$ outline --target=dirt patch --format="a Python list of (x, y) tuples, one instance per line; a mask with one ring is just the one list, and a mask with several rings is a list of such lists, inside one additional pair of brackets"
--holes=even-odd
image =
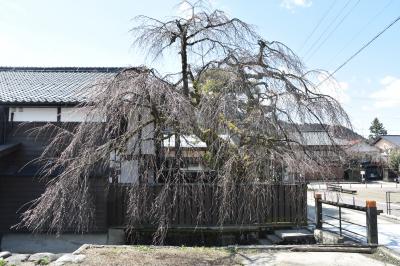
[[(86, 255), (86, 259), (79, 265), (97, 266), (98, 265), (118, 265), (122, 266), (145, 265), (242, 265), (234, 250), (215, 248), (189, 247), (179, 247), (175, 248), (167, 247), (164, 248), (147, 246), (132, 246), (130, 247), (105, 247), (97, 248), (95, 247), (84, 250), (81, 254)], [(66, 264), (69, 265), (78, 265), (80, 264)]]
[(389, 258), (383, 254), (377, 253), (371, 255), (367, 254), (335, 252), (292, 252), (288, 250), (268, 250), (224, 248), (186, 247), (165, 247), (143, 246), (92, 246), (79, 253), (86, 256), (85, 260), (79, 264), (66, 264), (70, 266), (74, 265), (87, 266), (109, 265), (118, 266), (145, 265), (248, 265), (273, 265), (277, 266), (288, 265), (320, 266), (321, 265), (347, 265), (352, 266), (357, 265), (370, 266), (399, 265), (397, 261)]

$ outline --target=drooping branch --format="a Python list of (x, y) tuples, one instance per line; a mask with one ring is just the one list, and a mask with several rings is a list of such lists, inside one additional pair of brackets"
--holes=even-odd
[[(46, 161), (43, 174), (48, 177), (53, 173), (58, 173), (45, 192), (24, 215), (23, 225), (35, 230), (49, 228), (61, 232), (65, 225), (80, 223), (82, 230), (90, 228), (90, 221), (94, 214), (93, 202), (89, 192), (89, 184), (97, 170), (102, 173), (101, 177), (108, 182), (108, 178), (114, 170), (110, 157), (125, 165), (134, 165), (138, 178), (132, 185), (127, 215), (127, 226), (133, 226), (139, 222), (146, 206), (160, 231), (158, 236), (164, 236), (179, 191), (171, 189), (174, 185), (187, 182), (216, 184), (218, 188), (213, 196), (223, 204), (218, 208), (221, 225), (232, 201), (232, 195), (236, 183), (272, 183), (281, 181), (284, 175), (290, 175), (301, 180), (306, 173), (319, 172), (327, 159), (320, 151), (310, 148), (302, 131), (303, 125), (316, 124), (323, 126), (330, 142), (335, 145), (335, 139), (329, 128), (337, 125), (350, 126), (348, 117), (338, 102), (330, 96), (319, 93), (315, 80), (319, 72), (307, 71), (297, 56), (287, 47), (281, 43), (262, 40), (250, 25), (238, 19), (229, 18), (224, 12), (199, 10), (197, 5), (191, 5), (192, 11), (189, 17), (174, 19), (166, 22), (143, 16), (137, 18), (138, 25), (131, 30), (136, 35), (135, 44), (156, 58), (168, 50), (174, 50), (180, 58), (179, 75), (163, 77), (155, 71), (144, 68), (124, 70), (112, 79), (97, 83), (88, 102), (81, 104), (87, 113), (87, 120), (70, 131), (60, 130), (41, 156), (42, 161)], [(163, 183), (160, 193), (152, 203), (142, 203), (147, 192), (142, 183)], [(202, 171), (194, 178), (187, 175), (191, 160), (196, 160)], [(265, 197), (262, 191), (254, 188), (248, 194), (254, 197)], [(173, 197), (171, 205), (165, 206), (165, 197)], [(333, 145), (331, 150), (340, 158), (337, 146)], [(57, 208), (60, 204), (67, 207)]]

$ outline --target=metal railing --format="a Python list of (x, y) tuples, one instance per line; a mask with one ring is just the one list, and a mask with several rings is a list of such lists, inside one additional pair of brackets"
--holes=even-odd
[[(323, 200), (321, 194), (315, 194), (315, 220), (316, 228), (321, 229), (324, 223), (338, 229), (341, 237), (344, 231), (357, 236), (365, 237), (368, 244), (378, 244), (378, 235), (377, 216), (384, 211), (380, 210), (377, 210), (375, 201), (366, 201), (366, 207), (354, 205), (338, 202)], [(366, 215), (366, 225), (359, 224), (355, 222), (343, 219), (342, 214), (342, 208), (343, 208), (355, 211), (364, 212)], [(338, 207), (337, 216), (329, 215), (323, 213), (323, 209), (322, 204), (324, 204)], [(366, 235), (361, 234), (343, 227), (343, 223), (358, 226), (365, 229)], [(327, 217), (338, 221), (338, 224), (335, 224), (323, 218), (323, 217)]]
[[(343, 219), (339, 213), (339, 217), (339, 218), (334, 217), (329, 215), (324, 215), (322, 216), (327, 217), (338, 220), (339, 224), (338, 226), (328, 222), (329, 221), (323, 220), (323, 223), (327, 224), (331, 226), (339, 229), (339, 235), (342, 236), (342, 231), (345, 231), (352, 234), (366, 238), (366, 236), (358, 233), (354, 231), (349, 230), (341, 227), (343, 222), (346, 223), (366, 228), (366, 226), (348, 221)], [(339, 212), (341, 208), (339, 206)]]
[[(327, 220), (322, 219), (322, 223), (324, 223), (338, 229), (340, 234), (338, 235), (343, 236), (343, 231), (357, 236), (366, 238), (366, 236), (362, 234), (356, 232), (345, 228), (343, 228), (343, 224), (354, 225), (362, 228), (365, 229), (367, 228), (366, 225), (359, 224), (343, 218), (342, 213), (342, 206), (338, 206), (337, 203), (322, 200), (321, 202), (328, 205), (337, 206), (338, 208), (337, 216), (334, 216), (322, 213), (322, 218), (326, 217), (338, 221), (338, 224), (336, 225), (332, 223)], [(358, 206), (352, 205), (354, 206), (352, 207), (360, 207)], [(356, 209), (352, 209), (354, 210), (361, 211), (357, 209)]]
[[(390, 215), (392, 214), (392, 211), (400, 211), (400, 205), (396, 205), (396, 204), (400, 204), (400, 196), (400, 192), (396, 191), (387, 191), (386, 194), (386, 213)], [(398, 194), (399, 196), (397, 199), (394, 199), (399, 201), (393, 201), (392, 195), (394, 194)], [(393, 209), (392, 204), (395, 204), (395, 206)]]

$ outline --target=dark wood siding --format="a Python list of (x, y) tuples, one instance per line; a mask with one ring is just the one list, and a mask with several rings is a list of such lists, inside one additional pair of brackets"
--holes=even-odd
[(18, 223), (19, 219), (18, 210), (22, 211), (26, 209), (22, 206), (27, 203), (35, 199), (43, 193), (44, 189), (44, 184), (30, 177), (0, 177), (0, 233), (11, 231), (10, 227)]
[[(298, 226), (307, 224), (307, 200), (307, 184), (283, 184), (279, 185), (258, 183), (256, 184), (238, 184), (232, 188), (231, 199), (232, 203), (228, 212), (224, 214), (224, 225), (229, 226), (233, 225), (248, 226), (254, 225), (275, 227), (276, 226)], [(173, 206), (168, 218), (171, 228), (210, 226), (219, 226), (222, 219), (220, 211), (221, 199), (218, 195), (218, 186), (211, 184), (188, 183), (171, 185), (164, 202), (165, 208)], [(126, 224), (127, 204), (130, 186), (113, 183), (110, 188), (108, 207), (108, 222), (110, 226), (121, 226)], [(139, 204), (147, 206), (137, 222), (136, 226), (154, 226), (157, 222), (149, 211), (162, 189), (162, 185), (152, 185), (146, 187), (137, 199)], [(173, 195), (177, 195), (175, 199)]]
[[(19, 222), (20, 214), (24, 209), (22, 207), (31, 201), (39, 197), (45, 190), (45, 183), (40, 181), (40, 177), (37, 175), (40, 168), (39, 164), (30, 162), (39, 157), (45, 147), (52, 138), (53, 133), (49, 131), (39, 134), (35, 134), (32, 130), (45, 124), (46, 123), (13, 123), (7, 122), (5, 143), (21, 143), (18, 150), (0, 158), (0, 233), (8, 232), (12, 226)], [(95, 204), (96, 208), (95, 217), (95, 226), (92, 231), (105, 231), (107, 227), (106, 221), (107, 213), (106, 203), (107, 197), (107, 192), (105, 180), (100, 178), (93, 178), (91, 190), (95, 197)], [(78, 123), (63, 123), (63, 126), (74, 127)]]
[[(38, 178), (16, 176), (14, 177), (0, 177), (0, 233), (3, 233), (13, 231), (24, 231), (24, 229), (14, 230), (10, 228), (20, 221), (20, 214), (29, 207), (29, 202), (39, 197), (45, 191), (45, 183), (40, 181)], [(95, 227), (90, 231), (97, 232), (102, 232), (106, 230), (107, 226), (107, 207), (106, 209), (107, 191), (106, 184), (101, 179), (94, 179), (92, 183), (92, 193), (94, 193), (96, 210), (95, 213)]]
[(9, 109), (3, 106), (0, 106), (0, 145), (5, 143), (5, 138), (6, 134), (5, 133), (7, 121), (7, 110)]
[[(35, 133), (35, 129), (46, 124), (34, 122), (30, 123), (12, 122), (14, 123), (8, 122), (6, 130), (6, 144), (13, 143), (22, 143), (19, 149), (13, 153), (0, 159), (0, 176), (24, 176), (29, 177), (36, 176), (40, 168), (40, 164), (31, 162), (35, 159), (38, 158), (47, 144), (48, 144), (54, 133), (50, 131), (41, 132), (40, 134)], [(75, 126), (77, 123), (65, 123), (65, 126)]]

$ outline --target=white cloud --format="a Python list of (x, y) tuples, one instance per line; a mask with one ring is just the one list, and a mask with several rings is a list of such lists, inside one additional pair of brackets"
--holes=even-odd
[(374, 92), (370, 95), (370, 98), (374, 100), (374, 107), (379, 108), (387, 108), (400, 107), (400, 78), (398, 78), (391, 76), (387, 76), (380, 80), (382, 87)]
[(283, 7), (287, 9), (291, 10), (297, 7), (310, 7), (312, 5), (312, 1), (310, 0), (281, 0), (281, 7)]
[(326, 76), (324, 75), (319, 75), (318, 78), (319, 82), (324, 81), (319, 87), (318, 88), (318, 89), (320, 93), (328, 95), (336, 99), (339, 103), (344, 104), (349, 103), (351, 99), (349, 94), (348, 93), (349, 83), (342, 81), (337, 81), (333, 79), (332, 79), (325, 81)]

